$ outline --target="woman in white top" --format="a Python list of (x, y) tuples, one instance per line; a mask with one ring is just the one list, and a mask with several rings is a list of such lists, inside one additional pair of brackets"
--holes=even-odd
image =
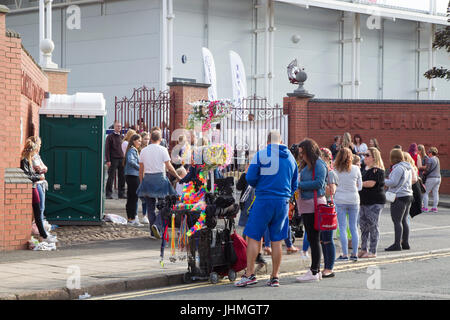
[(348, 261), (348, 244), (347, 235), (345, 231), (347, 228), (347, 221), (346, 216), (349, 215), (349, 226), (352, 238), (352, 255), (350, 256), (350, 260), (357, 261), (357, 253), (359, 240), (357, 226), (360, 200), (358, 191), (362, 190), (362, 178), (360, 168), (352, 164), (353, 155), (349, 148), (342, 148), (338, 153), (334, 164), (335, 170), (337, 174), (338, 180), (334, 201), (337, 213), (340, 232), (340, 239), (342, 247), (342, 254), (336, 261)]
[(136, 134), (136, 131), (132, 129), (128, 129), (128, 130), (122, 142), (122, 145), (121, 145), (124, 156), (126, 155), (126, 151), (128, 146), (128, 143), (132, 136)]
[(354, 148), (357, 156), (358, 155), (361, 159), (361, 165), (363, 169), (364, 167), (364, 157), (368, 150), (368, 149), (367, 145), (363, 142), (362, 138), (359, 134), (355, 134), (354, 137)]
[(167, 148), (160, 145), (162, 139), (160, 130), (156, 130), (151, 133), (150, 144), (142, 150), (139, 156), (139, 165), (140, 163), (139, 175), (141, 183), (137, 190), (138, 197), (145, 197), (145, 201), (147, 205), (147, 214), (149, 218), (151, 234), (151, 237), (160, 239), (161, 235), (160, 231), (162, 226), (161, 215), (156, 216), (155, 212), (157, 199), (163, 199), (168, 195), (176, 195), (176, 192), (170, 183), (166, 175), (166, 170), (178, 180), (181, 180), (171, 163), (169, 154)]

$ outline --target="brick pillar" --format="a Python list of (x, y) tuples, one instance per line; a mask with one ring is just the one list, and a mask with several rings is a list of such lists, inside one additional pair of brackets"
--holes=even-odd
[(295, 96), (291, 97), (285, 97), (283, 100), (283, 105), (284, 113), (288, 115), (288, 137), (289, 145), (299, 142), (308, 136), (308, 102), (311, 96), (303, 97), (298, 97)]
[(20, 168), (7, 168), (5, 171), (4, 206), (3, 217), (4, 223), (2, 227), (3, 229), (3, 238), (0, 242), (0, 250), (3, 251), (11, 250), (26, 249), (28, 240), (31, 238), (32, 214), (32, 183), (23, 172)]
[(67, 94), (68, 73), (71, 71), (67, 69), (55, 69), (43, 68), (44, 73), (47, 75), (48, 79), (48, 86), (49, 86), (48, 90), (50, 93), (57, 94)]
[(208, 100), (208, 89), (211, 84), (193, 83), (171, 82), (167, 84), (170, 88), (170, 95), (173, 100), (171, 116), (173, 114), (173, 122), (171, 119), (171, 133), (175, 130), (180, 128), (184, 128), (187, 123), (188, 116), (193, 107), (188, 104), (189, 103), (200, 100)]

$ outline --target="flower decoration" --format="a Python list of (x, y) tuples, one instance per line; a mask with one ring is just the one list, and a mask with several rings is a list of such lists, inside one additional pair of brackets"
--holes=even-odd
[(188, 118), (188, 122), (187, 129), (194, 129), (196, 122), (202, 122), (202, 131), (208, 131), (211, 127), (211, 123), (219, 121), (226, 116), (231, 113), (232, 103), (228, 100), (216, 100), (212, 101), (204, 100), (200, 100), (189, 104), (193, 107), (192, 111)]

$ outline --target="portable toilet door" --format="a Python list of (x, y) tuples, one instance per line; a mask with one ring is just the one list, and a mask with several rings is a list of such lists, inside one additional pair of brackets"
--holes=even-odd
[(102, 93), (77, 93), (73, 95), (51, 95), (45, 100), (40, 112), (40, 135), (42, 142), (40, 154), (43, 161), (48, 168), (46, 178), (48, 185), (45, 202), (45, 216), (48, 221), (54, 224), (65, 225), (97, 225), (102, 223), (104, 208), (104, 197), (103, 192), (104, 180), (103, 176), (105, 121), (105, 100)]

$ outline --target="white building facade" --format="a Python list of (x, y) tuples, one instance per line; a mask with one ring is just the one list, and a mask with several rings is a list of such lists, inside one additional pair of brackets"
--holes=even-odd
[[(446, 16), (447, 0), (282, 0), (105, 0), (61, 1), (53, 0), (52, 5), (52, 39), (55, 45), (51, 59), (61, 68), (70, 69), (67, 93), (86, 92), (102, 92), (105, 96), (108, 114), (107, 123), (112, 123), (114, 116), (114, 97), (129, 96), (133, 89), (143, 85), (161, 90), (167, 89), (167, 84), (174, 78), (194, 79), (198, 82), (205, 81), (201, 47), (208, 47), (214, 56), (217, 78), (217, 93), (219, 98), (232, 98), (232, 86), (229, 55), (230, 50), (237, 52), (243, 60), (247, 77), (248, 94), (266, 97), (271, 104), (281, 104), (284, 96), (296, 88), (287, 80), (286, 67), (296, 57), (309, 76), (304, 87), (317, 98), (346, 99), (393, 99), (450, 100), (450, 82), (443, 80), (428, 80), (422, 74), (433, 66), (450, 66), (450, 58), (445, 50), (431, 50), (434, 31), (449, 24)], [(39, 0), (8, 0), (0, 2), (12, 9), (6, 19), (7, 27), (21, 34), (24, 47), (39, 62)], [(66, 10), (71, 4), (80, 7), (79, 29), (69, 26), (75, 16)]]

